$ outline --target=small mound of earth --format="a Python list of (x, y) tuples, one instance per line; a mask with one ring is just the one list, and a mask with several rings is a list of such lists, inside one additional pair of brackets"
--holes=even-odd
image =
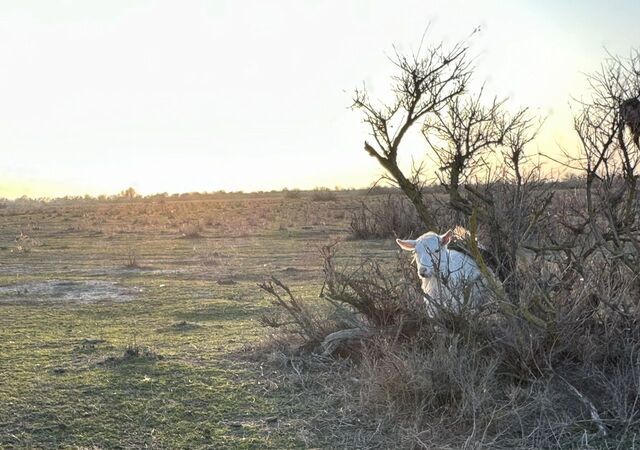
[(116, 282), (100, 280), (69, 281), (61, 280), (48, 280), (44, 281), (31, 282), (0, 286), (0, 302), (52, 302), (94, 303), (102, 301), (124, 302), (132, 300), (139, 290), (123, 286)]

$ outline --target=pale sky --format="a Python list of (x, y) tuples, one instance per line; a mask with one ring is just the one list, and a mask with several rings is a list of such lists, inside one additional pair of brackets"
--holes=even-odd
[[(518, 1), (347, 1), (266, 1), (0, 0), (0, 197), (112, 194), (131, 186), (142, 193), (296, 188), (368, 186), (382, 171), (361, 148), (367, 132), (358, 113), (348, 110), (353, 90), (364, 82), (375, 96), (385, 97), (393, 69), (388, 59), (395, 45), (402, 50), (415, 49), (428, 25), (427, 42), (458, 42), (479, 25), (482, 31), (472, 38), (471, 55), (476, 56), (476, 82), (487, 81), (488, 90), (510, 98), (514, 108), (525, 106), (548, 118), (536, 146), (552, 153), (558, 144), (573, 145), (568, 104), (571, 95), (580, 95), (585, 73), (594, 71), (609, 51), (626, 55), (632, 47), (640, 47), (640, 4), (637, 0), (583, 1), (522, 0)], [(410, 140), (403, 163), (425, 156), (425, 147), (420, 140)]]

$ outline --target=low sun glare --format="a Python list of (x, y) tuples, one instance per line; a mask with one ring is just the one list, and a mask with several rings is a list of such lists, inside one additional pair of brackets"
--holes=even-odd
[[(549, 1), (524, 1), (505, 5), (495, 1), (461, 2), (407, 0), (400, 2), (275, 2), (64, 1), (0, 2), (0, 144), (4, 157), (0, 166), (0, 197), (114, 194), (130, 185), (141, 193), (234, 190), (249, 191), (323, 186), (366, 187), (381, 174), (379, 167), (361, 148), (368, 133), (357, 113), (349, 109), (354, 89), (364, 82), (372, 94), (385, 98), (393, 70), (389, 57), (395, 47), (404, 52), (417, 50), (426, 29), (425, 45), (442, 41), (449, 45), (469, 38), (477, 86), (484, 82), (489, 92), (509, 97), (514, 107), (528, 107), (546, 121), (535, 147), (550, 154), (575, 144), (571, 133), (570, 96), (580, 96), (585, 73), (595, 70), (608, 52), (627, 54), (629, 42), (637, 41), (635, 20), (640, 14), (640, 3), (622, 0), (606, 6), (590, 1), (568, 7)], [(423, 141), (409, 141), (404, 165), (426, 156)]]

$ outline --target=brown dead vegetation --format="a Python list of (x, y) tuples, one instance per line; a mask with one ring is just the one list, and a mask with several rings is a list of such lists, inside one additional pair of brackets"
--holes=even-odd
[[(592, 93), (578, 104), (574, 125), (582, 146), (577, 154), (568, 155), (566, 164), (581, 170), (578, 190), (560, 190), (555, 182), (544, 179), (540, 166), (533, 163), (525, 149), (535, 137), (538, 126), (526, 109), (508, 114), (504, 100), (486, 101), (466, 93), (470, 72), (464, 44), (447, 51), (438, 46), (422, 55), (397, 56), (394, 62), (399, 74), (393, 78), (394, 103), (379, 106), (371, 102), (365, 89), (355, 92), (354, 108), (362, 112), (376, 144), (365, 143), (365, 150), (388, 172), (388, 179), (399, 186), (425, 229), (442, 229), (461, 224), (470, 230), (466, 244), (489, 281), (489, 267), (477, 243), (479, 239), (495, 258), (494, 271), (503, 283), (491, 282), (483, 307), (454, 310), (445, 304), (431, 303), (436, 313), (427, 313), (413, 268), (406, 259), (382, 268), (380, 260), (338, 266), (332, 247), (324, 250), (325, 283), (320, 295), (326, 304), (318, 311), (280, 283), (292, 302), (305, 307), (286, 311), (291, 320), (283, 335), (297, 334), (304, 350), (323, 357), (348, 356), (352, 363), (347, 371), (341, 367), (327, 390), (346, 412), (336, 418), (321, 418), (335, 429), (360, 424), (368, 433), (344, 435), (339, 446), (365, 448), (634, 448), (640, 434), (639, 298), (640, 254), (640, 205), (637, 194), (639, 150), (633, 130), (620, 116), (620, 104), (640, 94), (640, 56), (636, 51), (629, 59), (613, 58), (604, 63), (601, 71), (589, 77)], [(443, 195), (424, 190), (421, 169), (407, 176), (396, 161), (404, 134), (418, 123), (438, 164)], [(387, 202), (387, 215), (365, 207), (353, 217), (352, 226), (355, 236), (390, 237), (396, 228), (413, 235), (415, 230), (389, 224), (404, 204)]]

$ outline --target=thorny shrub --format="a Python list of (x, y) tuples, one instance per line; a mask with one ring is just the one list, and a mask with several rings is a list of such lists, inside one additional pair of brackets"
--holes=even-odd
[[(427, 314), (411, 259), (402, 256), (383, 267), (379, 261), (368, 260), (336, 268), (334, 246), (324, 248), (325, 278), (321, 302), (299, 299), (287, 286), (276, 280), (261, 286), (275, 298), (279, 308), (278, 320), (263, 319), (264, 326), (289, 328), (279, 335), (280, 342), (297, 343), (297, 350), (310, 355), (324, 353), (323, 340), (338, 330), (368, 330), (364, 333), (351, 334), (331, 353), (354, 360), (353, 378), (357, 379), (356, 390), (334, 388), (346, 403), (383, 428), (379, 444), (400, 440), (405, 448), (428, 448), (439, 446), (513, 448), (578, 447), (584, 444), (632, 446), (640, 429), (640, 333), (635, 325), (639, 318), (633, 306), (637, 300), (628, 288), (635, 279), (619, 267), (588, 267), (589, 279), (574, 279), (564, 286), (540, 281), (548, 263), (539, 257), (521, 269), (522, 302), (537, 318), (544, 318), (544, 327), (512, 309), (512, 316), (498, 306), (499, 299), (492, 295), (481, 310), (452, 311), (443, 306), (436, 314)], [(545, 302), (553, 295), (553, 306)]]
[[(376, 430), (365, 446), (417, 448), (634, 448), (640, 444), (640, 264), (640, 203), (637, 189), (640, 163), (640, 51), (633, 52), (628, 59), (611, 57), (596, 74), (588, 76), (591, 99), (579, 101), (574, 123), (581, 147), (570, 163), (582, 171), (584, 186), (562, 191), (557, 183), (545, 181), (541, 167), (523, 152), (538, 130), (526, 107), (510, 115), (504, 107), (506, 101), (469, 95), (465, 88), (471, 70), (466, 58), (466, 46), (460, 45), (446, 53), (441, 46), (430, 49), (425, 58), (396, 56), (395, 107), (373, 104), (366, 90), (356, 92), (354, 108), (362, 111), (378, 147), (365, 143), (365, 150), (386, 169), (415, 209), (401, 218), (403, 200), (387, 200), (387, 207), (358, 211), (352, 223), (353, 237), (372, 238), (418, 235), (422, 230), (406, 226), (406, 217), (416, 217), (431, 229), (449, 222), (470, 228), (466, 244), (489, 286), (482, 307), (456, 310), (441, 304), (424, 305), (414, 270), (406, 258), (384, 266), (382, 261), (365, 261), (352, 267), (336, 267), (332, 249), (325, 250), (325, 284), (321, 295), (333, 326), (324, 329), (322, 316), (313, 316), (313, 328), (304, 317), (316, 308), (288, 310), (299, 333), (315, 330), (307, 350), (326, 355), (354, 356), (352, 386), (341, 390), (345, 410), (359, 412), (360, 425)], [(394, 114), (404, 132), (421, 118), (422, 131), (438, 165), (438, 178), (448, 198), (426, 197), (417, 172), (413, 177), (403, 174), (396, 161), (403, 133), (389, 135)], [(483, 258), (478, 240), (494, 255), (493, 265)], [(491, 271), (502, 281), (493, 283)]]
[(352, 213), (350, 228), (351, 233), (350, 237), (355, 240), (368, 239), (377, 239), (417, 236), (423, 231), (423, 224), (411, 204), (399, 194), (387, 194), (370, 201), (367, 205), (363, 202), (359, 208)]

